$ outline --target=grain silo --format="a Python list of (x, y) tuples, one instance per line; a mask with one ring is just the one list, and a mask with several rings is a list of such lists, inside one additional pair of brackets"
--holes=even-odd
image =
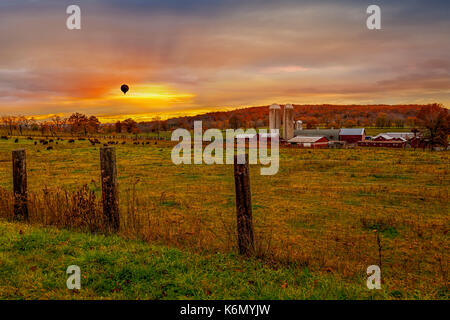
[(280, 106), (276, 104), (272, 104), (269, 108), (269, 129), (275, 129), (280, 130), (281, 126), (281, 110)]
[(291, 104), (287, 104), (284, 108), (283, 117), (283, 137), (285, 141), (292, 139), (294, 136), (294, 109), (292, 105)]

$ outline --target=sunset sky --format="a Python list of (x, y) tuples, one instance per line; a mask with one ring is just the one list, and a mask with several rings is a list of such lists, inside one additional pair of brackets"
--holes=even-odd
[[(165, 117), (238, 107), (276, 103), (316, 104), (329, 103), (339, 104), (418, 103), (440, 102), (450, 107), (450, 0), (394, 1), (210, 0), (134, 0), (128, 1), (0, 0), (0, 115), (48, 116), (54, 114), (66, 116), (73, 112), (98, 115), (104, 121), (133, 117), (147, 120), (157, 115)], [(369, 4), (378, 4), (382, 11), (382, 30), (368, 30), (366, 26), (366, 10)], [(67, 30), (66, 25), (66, 7), (74, 3), (81, 7), (82, 30)], [(124, 82), (131, 87), (126, 97), (119, 91)]]

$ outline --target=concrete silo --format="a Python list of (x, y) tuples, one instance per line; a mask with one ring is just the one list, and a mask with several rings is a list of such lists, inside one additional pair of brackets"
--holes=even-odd
[(269, 129), (276, 129), (280, 130), (281, 126), (281, 110), (280, 106), (276, 104), (272, 104), (269, 108)]
[(292, 105), (291, 104), (287, 104), (284, 108), (283, 117), (283, 137), (286, 141), (292, 139), (294, 136), (294, 109)]

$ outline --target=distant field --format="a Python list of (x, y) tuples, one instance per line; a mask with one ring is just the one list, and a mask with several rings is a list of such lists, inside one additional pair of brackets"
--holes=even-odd
[[(105, 133), (93, 135), (94, 136), (115, 136), (119, 138), (123, 136), (130, 138), (130, 139), (135, 137), (144, 138), (155, 138), (170, 139), (171, 137), (172, 131), (160, 131), (159, 134), (156, 132), (142, 132), (138, 134), (125, 133)], [(411, 128), (403, 127), (405, 128), (395, 128), (397, 127), (389, 128), (385, 128), (365, 127), (366, 135), (374, 136), (380, 133), (387, 132), (410, 132)], [(40, 137), (44, 135), (39, 131), (29, 131), (23, 134), (23, 136)], [(57, 135), (64, 137), (70, 137), (73, 135), (68, 132), (66, 133), (60, 133)], [(4, 129), (0, 129), (0, 135), (9, 135), (8, 131)], [(51, 133), (47, 133), (43, 136), (51, 139), (52, 137)], [(257, 129), (262, 129), (269, 130), (269, 127), (262, 127)], [(225, 133), (225, 129), (221, 131)], [(15, 135), (19, 132), (14, 132)], [(84, 137), (81, 134), (80, 137)]]
[(380, 133), (393, 132), (411, 132), (411, 128), (365, 128), (366, 134), (366, 135), (370, 136), (374, 136), (380, 134)]
[[(384, 298), (412, 298), (449, 299), (448, 268), (450, 243), (448, 238), (449, 220), (450, 161), (448, 152), (428, 152), (408, 150), (358, 148), (349, 150), (339, 149), (314, 150), (281, 149), (280, 172), (274, 176), (259, 176), (259, 165), (251, 166), (252, 201), (258, 253), (262, 262), (273, 268), (294, 268), (300, 272), (308, 270), (322, 277), (331, 277), (354, 288), (360, 286), (365, 290), (366, 267), (381, 262)], [(133, 232), (125, 228), (121, 233), (124, 237), (144, 240), (154, 245), (161, 245), (177, 248), (185, 253), (194, 252), (201, 255), (235, 252), (235, 212), (233, 168), (227, 165), (187, 165), (175, 166), (170, 159), (172, 142), (161, 142), (135, 146), (129, 142), (125, 145), (116, 145), (117, 151), (121, 210), (126, 225), (132, 225), (125, 217), (139, 217), (139, 227), (134, 226)], [(92, 147), (88, 141), (61, 142), (50, 151), (32, 141), (22, 139), (18, 142), (0, 140), (0, 188), (12, 190), (11, 151), (19, 147), (27, 149), (28, 165), (28, 180), (30, 192), (40, 199), (44, 188), (51, 190), (61, 189), (76, 191), (84, 184), (100, 195), (99, 147)], [(380, 235), (381, 249), (377, 242), (376, 232)], [(360, 299), (368, 296), (358, 293)]]

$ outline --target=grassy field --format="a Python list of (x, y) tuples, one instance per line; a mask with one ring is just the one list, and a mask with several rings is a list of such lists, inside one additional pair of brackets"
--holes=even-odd
[[(89, 267), (93, 275), (96, 267), (115, 271), (128, 260), (137, 260), (137, 267), (145, 258), (142, 249), (157, 246), (156, 252), (176, 255), (175, 261), (185, 268), (195, 261), (206, 264), (201, 275), (205, 277), (226, 268), (227, 263), (239, 269), (260, 270), (275, 270), (272, 277), (282, 274), (289, 290), (280, 290), (283, 283), (275, 281), (262, 287), (252, 282), (258, 289), (242, 286), (230, 279), (237, 286), (233, 289), (222, 283), (226, 279), (219, 275), (212, 298), (382, 298), (449, 299), (448, 265), (449, 259), (449, 212), (450, 168), (449, 153), (386, 149), (334, 149), (320, 150), (280, 149), (280, 172), (274, 176), (259, 176), (259, 165), (251, 166), (251, 185), (257, 252), (256, 260), (244, 261), (236, 258), (235, 210), (233, 168), (228, 165), (174, 165), (170, 159), (172, 143), (164, 142), (136, 146), (129, 143), (117, 146), (121, 215), (121, 239), (61, 232), (51, 229), (50, 236), (71, 238), (81, 242), (96, 239), (98, 247), (92, 251), (73, 248), (79, 256), (117, 255), (119, 262), (96, 263)], [(67, 194), (78, 191), (85, 183), (98, 199), (100, 192), (99, 148), (86, 141), (53, 143), (54, 150), (48, 151), (28, 140), (20, 139), (19, 143), (0, 139), (0, 215), (9, 218), (11, 207), (9, 192), (12, 188), (11, 150), (24, 147), (27, 151), (31, 214), (35, 222), (63, 226), (53, 215), (69, 206)], [(7, 297), (39, 297), (38, 293), (13, 289), (10, 277), (27, 277), (21, 266), (12, 267), (20, 258), (19, 250), (12, 243), (12, 249), (5, 249), (0, 258), (0, 263), (10, 265), (10, 271), (0, 273), (2, 290)], [(27, 227), (37, 239), (28, 251), (45, 262), (53, 260), (56, 244), (39, 238), (48, 231)], [(381, 265), (383, 289), (375, 293), (365, 288), (366, 268), (372, 264)], [(141, 297), (138, 289), (126, 289), (126, 293), (108, 294), (94, 286), (78, 297)], [(71, 297), (64, 289), (57, 289), (57, 280), (55, 274), (47, 279), (44, 297)], [(18, 239), (17, 229), (25, 226), (2, 222), (2, 239)], [(170, 286), (172, 282), (195, 272), (187, 268), (188, 275), (168, 274), (155, 280)], [(317, 280), (326, 287), (323, 291), (307, 290), (308, 282)], [(306, 271), (312, 278), (299, 283), (295, 275), (302, 276)], [(186, 290), (179, 294), (168, 294), (167, 298), (186, 297)], [(199, 290), (191, 292), (193, 297), (206, 298)], [(153, 291), (142, 297), (156, 298), (158, 293)], [(117, 241), (117, 247), (100, 244)], [(61, 261), (65, 264), (72, 258), (63, 256)], [(102, 273), (95, 278), (103, 282)], [(135, 286), (148, 286), (146, 282)]]
[[(272, 268), (257, 260), (248, 260), (229, 253), (204, 254), (186, 253), (177, 249), (148, 245), (139, 241), (125, 240), (116, 236), (105, 236), (71, 232), (54, 228), (42, 228), (16, 223), (9, 223), (2, 221), (0, 227), (0, 299), (231, 299), (369, 299), (389, 297), (385, 290), (377, 291), (370, 291), (359, 283), (348, 284), (340, 281), (332, 275), (324, 275), (312, 273), (306, 268), (300, 269), (294, 267)], [(69, 265), (78, 265), (81, 270), (81, 289), (73, 291), (66, 288), (67, 275), (66, 270)]]

